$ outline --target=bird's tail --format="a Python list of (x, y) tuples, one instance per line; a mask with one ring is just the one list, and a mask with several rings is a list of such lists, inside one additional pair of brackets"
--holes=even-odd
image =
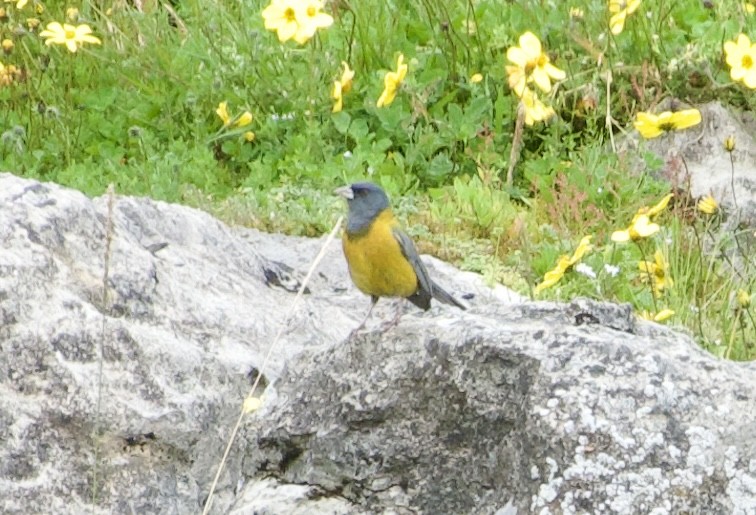
[(464, 305), (441, 287), (433, 281), (432, 283), (432, 297), (441, 302), (446, 304), (455, 306), (463, 310), (468, 309)]

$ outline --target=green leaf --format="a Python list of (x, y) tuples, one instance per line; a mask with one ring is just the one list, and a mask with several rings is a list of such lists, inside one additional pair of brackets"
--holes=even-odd
[(429, 163), (428, 172), (429, 177), (437, 181), (438, 181), (451, 174), (454, 167), (453, 163), (444, 152), (433, 157)]
[(338, 113), (334, 113), (331, 117), (332, 122), (335, 128), (340, 134), (345, 135), (348, 133), (351, 122), (351, 116), (343, 111)]

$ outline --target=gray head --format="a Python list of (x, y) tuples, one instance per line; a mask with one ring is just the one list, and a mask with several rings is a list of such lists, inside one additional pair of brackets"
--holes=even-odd
[(366, 230), (380, 213), (389, 207), (389, 201), (387, 196), (383, 190), (375, 184), (367, 182), (360, 182), (337, 189), (333, 192), (347, 199), (348, 207), (347, 233), (357, 233)]

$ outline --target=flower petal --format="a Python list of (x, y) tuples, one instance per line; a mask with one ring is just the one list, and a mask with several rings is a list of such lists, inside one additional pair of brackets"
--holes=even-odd
[(240, 115), (235, 124), (235, 126), (240, 128), (248, 125), (252, 122), (253, 118), (252, 114), (248, 111), (246, 111)]
[(547, 74), (538, 68), (536, 68), (531, 75), (533, 80), (540, 89), (546, 93), (551, 92), (551, 85), (549, 77)]
[(673, 113), (670, 119), (670, 123), (678, 130), (687, 128), (700, 124), (702, 119), (700, 111), (696, 109), (687, 109)]
[(513, 63), (523, 68), (527, 65), (528, 61), (528, 57), (526, 53), (522, 49), (518, 47), (512, 47), (507, 50), (507, 59)]
[(51, 22), (46, 26), (47, 30), (51, 31), (55, 33), (61, 33), (65, 32), (62, 25), (58, 22)]
[(532, 32), (528, 31), (521, 35), (519, 39), (519, 43), (524, 53), (528, 56), (528, 60), (535, 59), (542, 54), (542, 49), (540, 40)]
[(636, 238), (645, 238), (650, 236), (654, 234), (660, 230), (660, 226), (655, 223), (650, 223), (648, 215), (639, 215), (636, 221), (633, 225), (630, 230), (631, 236), (636, 236)]
[(742, 33), (738, 36), (737, 42), (738, 46), (745, 50), (749, 49), (751, 46), (751, 42), (749, 38), (746, 34)]
[(294, 37), (298, 29), (298, 25), (295, 23), (287, 23), (282, 25), (277, 28), (277, 35), (281, 43), (283, 43)]
[(674, 193), (669, 193), (664, 197), (654, 206), (642, 212), (638, 211), (640, 215), (645, 215), (649, 217), (654, 216), (658, 214), (662, 211), (668, 206), (669, 202), (674, 195)]
[(609, 23), (612, 34), (617, 35), (623, 31), (626, 17), (626, 12), (624, 10), (610, 17), (610, 23)]
[(545, 71), (549, 76), (555, 80), (563, 80), (566, 78), (566, 74), (564, 71), (549, 63), (546, 63), (544, 66)]
[(675, 312), (671, 309), (665, 308), (653, 317), (653, 320), (657, 322), (661, 322), (666, 320), (674, 316)]
[[(751, 89), (756, 89), (756, 65), (749, 71), (750, 72), (745, 73), (742, 80), (745, 86)], [(756, 56), (754, 56), (754, 61), (756, 64)]]
[(663, 133), (663, 132), (660, 126), (658, 118), (654, 115), (644, 112), (639, 112), (636, 116), (634, 126), (642, 136), (647, 139), (655, 138), (656, 137)]
[(86, 43), (97, 44), (101, 44), (101, 40), (98, 38), (94, 36), (88, 35), (83, 35), (78, 38), (78, 41)]

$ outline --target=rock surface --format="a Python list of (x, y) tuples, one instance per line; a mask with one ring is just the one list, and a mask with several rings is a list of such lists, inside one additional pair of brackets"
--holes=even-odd
[[(490, 293), (477, 278), (429, 258), (432, 276), (470, 304), (469, 312), (438, 305), (426, 313), (408, 308), (398, 326), (384, 333), (373, 330), (395, 310), (391, 302), (381, 301), (367, 332), (350, 335), (369, 303), (349, 282), (338, 244), (332, 244), (300, 305), (292, 311), (293, 291), (323, 242), (228, 228), (201, 211), (144, 199), (117, 197), (110, 218), (108, 197), (91, 200), (73, 191), (0, 173), (0, 513), (199, 513), (251, 382), (279, 328), (286, 328), (265, 372), (267, 387), (262, 409), (245, 418), (219, 482), (211, 513), (245, 514), (470, 513), (756, 513), (756, 383), (754, 365), (719, 361), (701, 351), (688, 337), (651, 323), (637, 322), (626, 307), (580, 301), (567, 305), (525, 302), (501, 289)], [(103, 295), (104, 261), (110, 240), (107, 295)]]
[(355, 337), (332, 349), (301, 353), (288, 367), (276, 384), (276, 397), (245, 427), (243, 474), (250, 478), (263, 471), (284, 483), (312, 485), (320, 496), (340, 496), (373, 514), (389, 508), (397, 513), (460, 513), (495, 514), (511, 503), (522, 513), (750, 513), (756, 512), (756, 422), (753, 366), (717, 361), (698, 349), (685, 337), (653, 324), (636, 323), (628, 309), (580, 301), (567, 306), (525, 303), (497, 309), (484, 308), (461, 316), (451, 312), (429, 325), (419, 320), (409, 321), (393, 332)]

